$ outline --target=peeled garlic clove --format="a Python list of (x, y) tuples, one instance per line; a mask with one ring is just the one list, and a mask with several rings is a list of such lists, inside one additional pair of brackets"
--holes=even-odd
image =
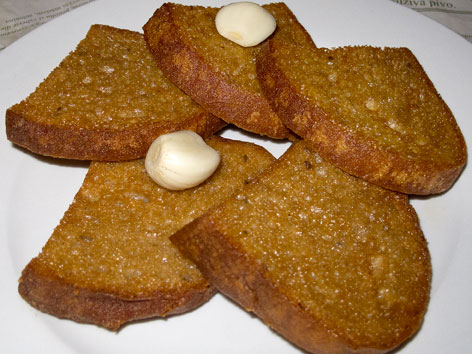
[(274, 31), (276, 27), (276, 22), (274, 18), (269, 12), (259, 5), (251, 2), (240, 2), (230, 4), (221, 8), (218, 12), (215, 19), (215, 24), (218, 32), (224, 37), (244, 47), (254, 46), (260, 43), (271, 35)]
[(156, 183), (165, 188), (173, 190), (180, 190), (194, 187), (201, 183), (211, 176), (218, 166), (220, 161), (220, 157), (218, 152), (206, 144), (202, 138), (193, 131), (184, 130), (162, 135), (157, 138), (151, 145), (146, 156), (145, 163), (145, 167), (147, 172)]

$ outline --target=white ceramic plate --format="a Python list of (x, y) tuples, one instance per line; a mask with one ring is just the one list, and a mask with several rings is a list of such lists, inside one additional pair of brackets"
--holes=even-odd
[[(7, 353), (217, 353), (295, 353), (300, 351), (270, 330), (258, 320), (219, 294), (208, 303), (187, 315), (148, 321), (127, 326), (116, 334), (98, 327), (55, 318), (39, 312), (24, 302), (17, 293), (17, 280), (23, 268), (31, 258), (37, 255), (64, 213), (79, 187), (86, 172), (86, 164), (67, 161), (59, 161), (34, 155), (14, 146), (5, 139), (5, 126), (1, 123), (0, 142), (1, 170), (0, 177), (0, 276), (2, 283), (0, 294), (0, 353)], [(320, 0), (316, 1), (287, 1), (288, 5), (311, 34), (318, 47), (363, 44), (379, 46), (407, 46), (413, 51), (452, 110), (469, 144), (472, 136), (472, 46), (462, 38), (425, 17), (389, 1)], [(472, 276), (471, 169), (467, 167), (455, 186), (446, 194), (428, 198), (415, 198), (412, 202), (417, 211), (431, 251), (434, 273), (430, 304), (423, 327), (413, 339), (398, 351), (402, 353), (470, 353), (472, 346)], [(26, 97), (85, 35), (91, 24), (98, 23), (139, 30), (161, 3), (157, 1), (102, 0), (88, 4), (56, 19), (35, 30), (0, 53), (0, 111), (4, 112), (8, 107)], [(236, 129), (225, 131), (225, 136), (258, 142), (279, 157), (288, 145), (246, 136)], [(218, 6), (216, 1), (208, 1), (203, 4)]]

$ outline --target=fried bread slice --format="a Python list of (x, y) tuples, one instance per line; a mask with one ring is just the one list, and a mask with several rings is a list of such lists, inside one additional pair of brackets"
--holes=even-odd
[(218, 290), (261, 318), (266, 324), (303, 349), (318, 353), (376, 353), (390, 351), (418, 331), (428, 304), (431, 278), (431, 266), (429, 252), (415, 212), (405, 195), (387, 190), (350, 175), (322, 160), (304, 140), (291, 146), (284, 155), (253, 181), (224, 202), (218, 205), (171, 236), (171, 240), (183, 254), (193, 260), (204, 275)]
[(442, 192), (450, 188), (464, 167), (466, 160), (466, 147), (464, 139), (451, 111), (439, 94), (416, 58), (408, 48), (343, 47), (333, 49), (293, 46), (270, 40), (257, 59), (258, 77), (264, 92), (285, 124), (296, 133), (311, 143), (322, 156), (349, 173), (386, 188), (405, 193), (424, 195)]
[[(170, 3), (166, 3), (160, 7), (143, 27), (145, 39), (159, 66), (168, 78), (206, 109), (227, 122), (249, 131), (274, 138), (285, 138), (291, 135), (271, 108), (266, 98), (262, 95), (259, 83), (256, 78), (255, 57), (262, 44), (246, 49), (223, 37), (217, 32), (214, 21), (219, 8), (196, 6), (187, 6)], [(272, 13), (277, 23), (277, 28), (272, 37), (276, 40), (293, 43), (314, 45), (310, 36), (284, 3), (264, 5), (265, 9)]]
[(192, 262), (183, 257), (168, 239), (170, 235), (246, 183), (274, 160), (271, 154), (261, 147), (253, 144), (212, 137), (206, 142), (220, 153), (221, 163), (216, 172), (200, 186), (182, 191), (170, 191), (160, 187), (152, 181), (145, 171), (143, 159), (126, 162), (92, 162), (83, 184), (66, 213), (39, 255), (26, 266), (19, 282), (19, 293), (28, 303), (42, 311), (55, 316), (98, 325), (115, 330), (126, 322), (153, 317), (182, 313), (200, 305), (210, 298), (214, 291)]
[(143, 157), (153, 140), (161, 134), (184, 129), (193, 130), (205, 137), (210, 136), (226, 124), (204, 110), (167, 79), (157, 67), (140, 33), (103, 25), (93, 25), (74, 51), (69, 54), (50, 74), (31, 95), (6, 111), (6, 131), (9, 140), (36, 153), (55, 157), (85, 160), (118, 161)]

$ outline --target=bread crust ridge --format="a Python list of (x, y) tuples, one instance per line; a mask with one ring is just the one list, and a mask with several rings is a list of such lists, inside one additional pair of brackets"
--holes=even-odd
[(15, 144), (40, 155), (69, 159), (101, 161), (123, 161), (140, 158), (145, 156), (149, 147), (157, 136), (171, 132), (182, 130), (192, 130), (204, 138), (208, 138), (217, 131), (226, 126), (225, 122), (216, 117), (205, 112), (195, 116), (181, 123), (163, 123), (140, 124), (124, 130), (113, 130), (109, 129), (97, 130), (92, 130), (70, 127), (62, 127), (55, 125), (45, 124), (33, 121), (15, 111), (15, 106), (6, 111), (6, 128), (8, 140)]
[(41, 311), (59, 318), (65, 318), (84, 323), (92, 323), (116, 331), (125, 323), (155, 317), (163, 317), (186, 312), (198, 307), (210, 299), (215, 294), (215, 289), (205, 282), (184, 291), (158, 292), (152, 297), (127, 299), (104, 292), (97, 292), (70, 284), (58, 277), (52, 272), (46, 269), (33, 259), (25, 268), (19, 281), (18, 291), (25, 301)]

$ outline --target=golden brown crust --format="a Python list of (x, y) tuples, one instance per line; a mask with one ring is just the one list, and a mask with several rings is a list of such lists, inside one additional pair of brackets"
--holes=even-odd
[[(273, 111), (265, 97), (261, 93), (255, 92), (246, 87), (237, 85), (225, 79), (223, 75), (215, 71), (199, 52), (197, 48), (189, 47), (183, 38), (184, 29), (177, 26), (173, 18), (174, 4), (167, 3), (157, 10), (143, 28), (146, 41), (159, 66), (169, 79), (206, 109), (227, 122), (232, 123), (246, 130), (274, 138), (283, 138), (292, 137), (291, 133), (282, 123)], [(284, 4), (279, 4), (286, 8), (287, 15), (294, 19), (294, 26), (306, 34), (306, 39), (312, 40), (290, 11)], [(217, 31), (209, 27), (208, 31)], [(220, 50), (224, 53), (224, 49)]]
[[(448, 161), (438, 161), (430, 156), (421, 156), (417, 158), (413, 158), (395, 150), (380, 146), (368, 136), (361, 132), (349, 128), (332, 117), (321, 107), (316, 104), (299, 91), (280, 67), (276, 52), (280, 43), (269, 41), (258, 57), (257, 63), (258, 77), (264, 92), (287, 127), (308, 141), (324, 157), (343, 170), (385, 188), (409, 194), (425, 195), (429, 194), (440, 193), (450, 188), (461, 172), (466, 162), (466, 145), (461, 132), (449, 108), (441, 98), (441, 109), (446, 112), (446, 119), (453, 132), (458, 156)], [(431, 82), (412, 53), (405, 49), (409, 53), (409, 60), (416, 64), (419, 71), (428, 86), (440, 98)]]
[(83, 160), (106, 161), (122, 161), (144, 157), (151, 143), (160, 135), (179, 130), (193, 130), (206, 139), (226, 125), (224, 121), (210, 114), (203, 112), (179, 123), (160, 123), (138, 124), (131, 128), (124, 130), (102, 129), (83, 129), (79, 127), (65, 127), (33, 121), (24, 115), (15, 112), (15, 105), (6, 111), (6, 127), (7, 137), (10, 141), (35, 153), (51, 157)]
[(18, 290), (23, 299), (39, 310), (57, 317), (70, 319), (79, 322), (96, 324), (112, 330), (117, 330), (125, 323), (155, 317), (163, 317), (186, 312), (198, 307), (210, 299), (216, 291), (206, 281), (185, 291), (157, 292), (154, 296), (136, 300), (123, 299), (105, 292), (97, 292), (68, 283), (58, 277), (53, 273), (42, 266), (33, 259), (25, 268), (19, 281)]
[[(325, 165), (319, 165), (298, 146), (269, 167), (257, 179), (228, 200), (212, 209), (171, 236), (171, 240), (185, 256), (194, 261), (203, 274), (218, 290), (261, 318), (266, 324), (303, 349), (316, 353), (382, 353), (395, 348), (415, 333), (421, 325), (428, 301), (431, 276), (429, 253), (415, 212), (405, 195), (390, 192), (351, 177), (342, 177)], [(325, 184), (307, 184), (314, 169), (328, 179)], [(373, 213), (383, 210), (377, 222), (373, 214), (364, 215), (371, 209)], [(292, 181), (278, 178), (287, 170)], [(305, 294), (304, 287), (309, 288), (308, 300), (295, 294)], [(350, 216), (337, 210), (344, 207), (352, 211)], [(383, 299), (385, 288), (392, 298)], [(356, 193), (366, 193), (370, 198), (359, 197)], [(342, 196), (335, 191), (339, 189), (347, 191)], [(311, 175), (302, 177), (304, 168)], [(339, 253), (335, 250), (344, 244), (344, 249)], [(316, 192), (322, 188), (334, 192)], [(282, 275), (276, 275), (277, 268), (282, 271)], [(347, 311), (359, 313), (353, 317)], [(385, 330), (386, 323), (392, 327)], [(363, 205), (369, 205), (364, 212)]]
[(159, 135), (174, 131), (186, 129), (193, 130), (207, 138), (227, 124), (205, 111), (191, 100), (162, 75), (147, 50), (142, 34), (103, 25), (93, 25), (84, 40), (80, 42), (75, 51), (68, 55), (61, 63), (28, 98), (8, 109), (6, 113), (6, 125), (7, 139), (35, 153), (54, 157), (84, 160), (111, 161), (129, 160), (144, 157), (150, 144)]

